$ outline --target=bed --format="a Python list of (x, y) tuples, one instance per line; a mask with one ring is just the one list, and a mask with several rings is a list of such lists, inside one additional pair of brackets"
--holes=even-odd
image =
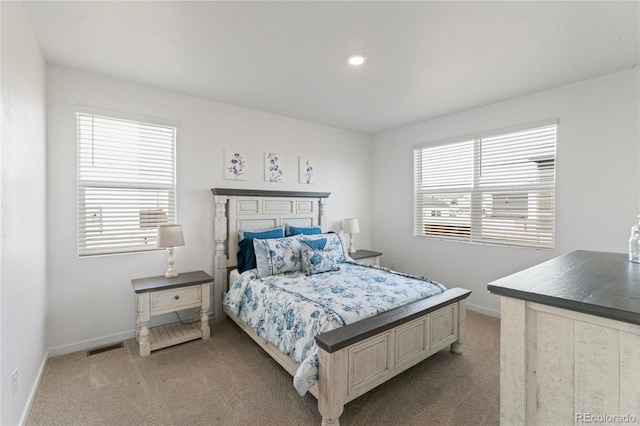
[[(308, 391), (317, 398), (323, 425), (338, 425), (345, 404), (365, 393), (433, 354), (450, 346), (451, 352), (461, 353), (464, 345), (465, 301), (471, 291), (462, 288), (447, 289), (442, 285), (421, 277), (413, 277), (383, 268), (362, 266), (351, 262), (345, 249), (342, 259), (338, 249), (342, 237), (340, 233), (327, 233), (326, 203), (330, 194), (323, 192), (262, 191), (212, 188), (215, 200), (214, 236), (215, 236), (214, 281), (214, 317), (217, 321), (229, 317), (294, 377), (294, 384), (300, 394)], [(292, 356), (288, 346), (265, 337), (264, 329), (256, 331), (250, 325), (250, 314), (240, 312), (242, 290), (233, 286), (263, 285), (260, 294), (280, 292), (279, 286), (284, 286), (285, 297), (298, 300), (313, 297), (305, 293), (308, 281), (300, 281), (301, 287), (291, 287), (299, 281), (315, 277), (318, 281), (313, 286), (339, 287), (338, 280), (346, 278), (352, 289), (358, 288), (353, 283), (358, 280), (371, 282), (385, 281), (390, 278), (414, 282), (416, 290), (402, 290), (412, 300), (397, 307), (373, 298), (373, 305), (378, 306), (380, 313), (363, 308), (363, 320), (352, 314), (352, 304), (327, 310), (332, 314), (323, 319), (323, 324), (310, 326), (321, 334), (314, 334), (304, 348), (312, 352)], [(230, 273), (236, 270), (239, 233), (279, 228), (320, 228), (324, 234), (265, 240), (256, 245), (256, 250), (263, 244), (265, 253), (274, 253), (274, 244), (295, 244), (295, 247), (305, 247), (305, 253), (318, 253), (318, 250), (306, 248), (305, 244), (310, 244), (310, 240), (325, 240), (323, 244), (335, 244), (321, 251), (337, 256), (315, 275), (313, 262), (305, 262), (299, 273), (289, 269), (285, 274), (274, 274), (281, 270), (273, 269), (265, 273), (265, 268), (274, 266), (266, 262), (240, 275), (235, 271), (231, 282)]]

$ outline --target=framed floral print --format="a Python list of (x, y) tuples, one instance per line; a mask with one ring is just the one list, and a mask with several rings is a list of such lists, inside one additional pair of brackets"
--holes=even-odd
[(248, 179), (247, 173), (248, 169), (247, 170), (246, 156), (243, 151), (232, 149), (225, 149), (224, 178), (230, 180), (240, 180), (244, 181)]
[(299, 157), (299, 183), (304, 184), (309, 184), (316, 183), (317, 179), (317, 175), (316, 164), (315, 160), (310, 159), (305, 157)]
[(265, 173), (264, 180), (268, 182), (277, 182), (281, 183), (284, 182), (284, 171), (282, 167), (282, 164), (284, 161), (280, 155), (276, 153), (270, 152), (264, 152), (264, 171)]

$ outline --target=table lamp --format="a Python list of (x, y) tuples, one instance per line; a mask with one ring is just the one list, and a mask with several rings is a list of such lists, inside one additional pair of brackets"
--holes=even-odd
[(184, 239), (181, 225), (173, 224), (165, 224), (163, 225), (158, 225), (157, 242), (157, 247), (162, 248), (166, 248), (168, 252), (168, 267), (164, 277), (171, 278), (176, 277), (179, 275), (174, 268), (174, 255), (175, 247), (184, 245)]
[(343, 219), (342, 224), (342, 228), (344, 232), (349, 234), (350, 238), (349, 243), (349, 250), (348, 248), (349, 253), (355, 253), (355, 249), (353, 245), (353, 233), (359, 233), (359, 223), (357, 218), (349, 218), (347, 219)]

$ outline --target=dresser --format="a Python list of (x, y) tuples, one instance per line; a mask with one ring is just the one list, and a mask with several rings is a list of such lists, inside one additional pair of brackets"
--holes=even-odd
[(570, 425), (586, 423), (634, 424), (640, 421), (640, 264), (628, 262), (628, 254), (587, 251), (575, 251), (490, 283), (487, 290), (501, 297), (500, 412), (500, 425)]

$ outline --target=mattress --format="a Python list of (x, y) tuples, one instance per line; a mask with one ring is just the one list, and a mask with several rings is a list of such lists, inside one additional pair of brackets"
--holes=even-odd
[(237, 270), (239, 269), (234, 269), (230, 272), (229, 277), (229, 283), (234, 283), (240, 276), (240, 272)]

